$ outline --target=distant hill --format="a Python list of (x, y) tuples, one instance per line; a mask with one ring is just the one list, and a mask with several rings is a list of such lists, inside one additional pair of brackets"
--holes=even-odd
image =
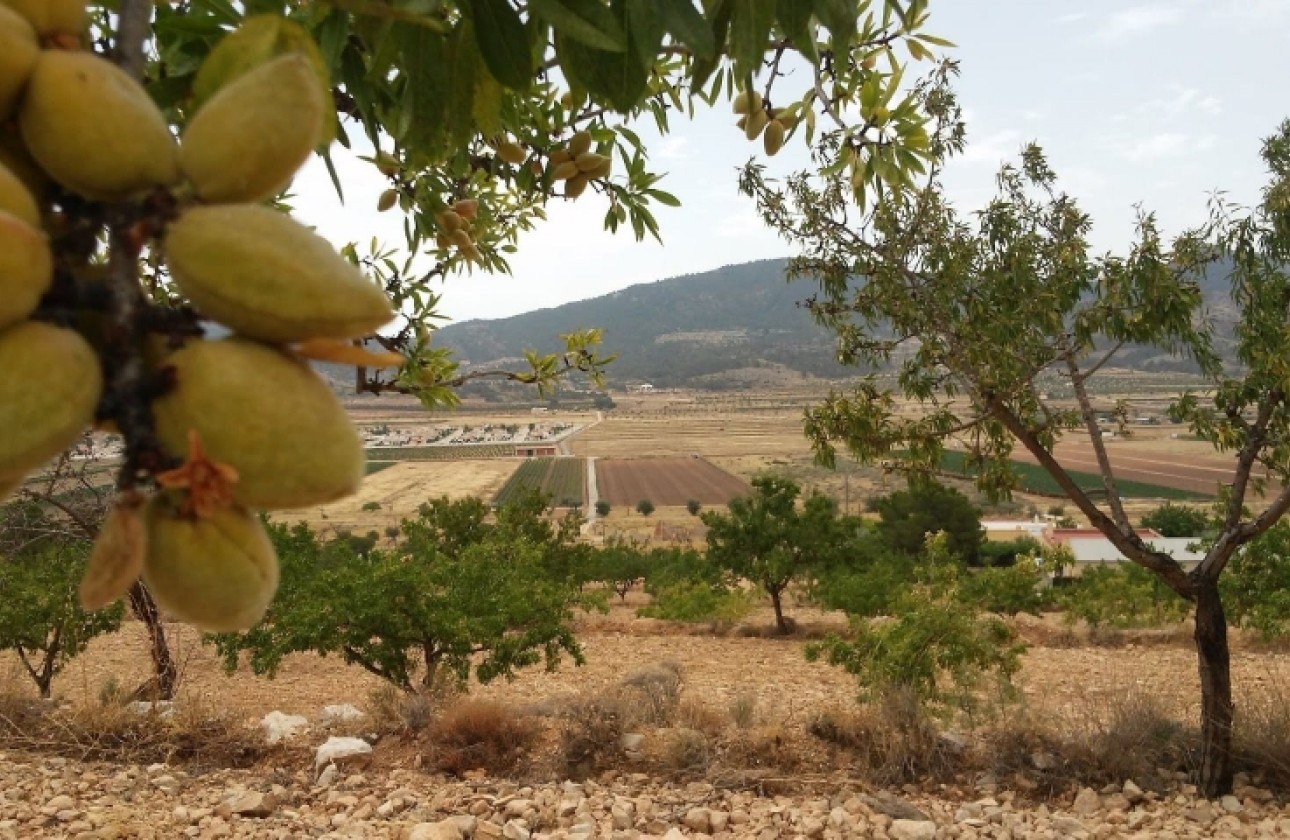
[(768, 260), (724, 267), (716, 270), (637, 285), (604, 296), (498, 320), (470, 321), (444, 327), (435, 337), (475, 367), (517, 359), (525, 348), (555, 349), (558, 335), (584, 326), (604, 329), (606, 352), (620, 354), (610, 370), (616, 383), (648, 382), (656, 386), (732, 387), (746, 378), (748, 369), (779, 368), (802, 375), (832, 378), (855, 374), (834, 362), (832, 334), (814, 324), (808, 312), (797, 305), (816, 290), (810, 282), (787, 283), (784, 276), (785, 260)]
[[(836, 363), (832, 333), (816, 325), (801, 303), (818, 290), (810, 281), (786, 282), (784, 260), (765, 260), (632, 286), (600, 297), (496, 320), (475, 320), (447, 326), (437, 333), (437, 342), (452, 348), (473, 367), (515, 363), (524, 349), (555, 350), (559, 333), (594, 325), (605, 330), (605, 351), (620, 354), (610, 370), (619, 385), (648, 382), (658, 387), (738, 388), (784, 376), (840, 378), (857, 373)], [(1201, 279), (1208, 314), (1216, 323), (1219, 351), (1227, 354), (1235, 314), (1228, 297), (1228, 265), (1220, 264)], [(1192, 372), (1193, 364), (1146, 347), (1125, 347), (1117, 357), (1116, 366), (1154, 372)]]

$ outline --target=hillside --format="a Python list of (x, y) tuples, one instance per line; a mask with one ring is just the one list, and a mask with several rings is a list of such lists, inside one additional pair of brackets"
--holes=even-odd
[[(664, 387), (737, 388), (773, 376), (841, 378), (856, 373), (835, 363), (831, 333), (817, 326), (801, 303), (816, 291), (810, 282), (788, 283), (784, 278), (785, 260), (766, 260), (637, 285), (604, 296), (497, 320), (477, 320), (446, 326), (436, 337), (474, 367), (516, 361), (525, 348), (553, 349), (558, 334), (593, 325), (604, 329), (606, 352), (620, 354), (612, 369), (613, 380), (620, 385), (645, 382)], [(1229, 349), (1234, 311), (1228, 297), (1228, 265), (1216, 265), (1201, 281), (1208, 317), (1214, 320), (1221, 354)], [(1195, 371), (1191, 362), (1164, 354), (1156, 348), (1126, 347), (1117, 358), (1117, 366), (1158, 373)]]
[(814, 324), (808, 312), (797, 305), (814, 291), (812, 284), (785, 282), (783, 259), (742, 264), (635, 286), (604, 296), (499, 320), (471, 321), (443, 328), (436, 338), (475, 366), (519, 357), (524, 348), (553, 348), (556, 335), (578, 328), (595, 326), (605, 330), (605, 351), (620, 354), (611, 371), (617, 383), (649, 382), (657, 386), (727, 387), (743, 378), (737, 372), (777, 365), (808, 376), (843, 377), (849, 372), (833, 362), (832, 335)]

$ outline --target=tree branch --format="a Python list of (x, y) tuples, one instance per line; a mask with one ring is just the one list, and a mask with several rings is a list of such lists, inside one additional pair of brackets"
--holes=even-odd
[(989, 404), (993, 414), (1031, 453), (1095, 527), (1126, 557), (1153, 572), (1182, 597), (1190, 601), (1195, 599), (1192, 585), (1183, 569), (1171, 555), (1151, 550), (1132, 529), (1125, 531), (1094, 504), (1083, 489), (1079, 487), (1055, 458), (1017, 417), (999, 400), (991, 397)]
[(1099, 468), (1107, 498), (1115, 522), (1122, 532), (1132, 534), (1133, 530), (1123, 505), (1102, 434), (1097, 422), (1085, 384), (1085, 375), (1080, 371), (1072, 349), (1068, 347), (1065, 354), (1065, 360), (1074, 391)]
[(118, 29), (114, 56), (116, 61), (132, 78), (139, 80), (143, 79), (145, 62), (144, 47), (150, 34), (153, 0), (119, 0)]

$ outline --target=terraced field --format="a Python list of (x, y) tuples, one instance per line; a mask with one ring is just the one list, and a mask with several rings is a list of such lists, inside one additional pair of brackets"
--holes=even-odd
[(705, 457), (722, 457), (760, 455), (768, 458), (810, 453), (803, 434), (800, 409), (730, 415), (681, 415), (606, 416), (603, 422), (585, 430), (571, 440), (571, 448), (574, 455), (612, 458), (686, 456), (696, 453)]

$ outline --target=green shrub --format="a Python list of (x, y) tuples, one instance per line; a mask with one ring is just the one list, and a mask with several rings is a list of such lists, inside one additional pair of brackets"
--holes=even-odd
[(1034, 559), (1024, 556), (1011, 566), (986, 568), (966, 572), (959, 581), (958, 595), (961, 600), (987, 612), (1006, 614), (1010, 615), (1023, 612), (1036, 613), (1048, 602), (1047, 591), (1040, 588), (1045, 578)]
[(755, 597), (753, 593), (712, 584), (696, 580), (675, 583), (659, 591), (651, 605), (638, 609), (637, 614), (641, 616), (689, 623), (700, 622), (716, 622), (728, 625), (736, 623), (748, 615), (755, 606)]
[(1107, 626), (1121, 628), (1155, 627), (1180, 621), (1190, 612), (1191, 605), (1166, 586), (1159, 578), (1136, 564), (1127, 562), (1092, 566), (1083, 569), (1079, 577), (1071, 579), (1068, 585), (1061, 589), (1058, 601), (1065, 609), (1067, 621), (1083, 620), (1093, 627)]
[(1244, 547), (1232, 558), (1219, 584), (1229, 617), (1237, 625), (1255, 630), (1265, 641), (1290, 635), (1290, 524), (1280, 523)]

